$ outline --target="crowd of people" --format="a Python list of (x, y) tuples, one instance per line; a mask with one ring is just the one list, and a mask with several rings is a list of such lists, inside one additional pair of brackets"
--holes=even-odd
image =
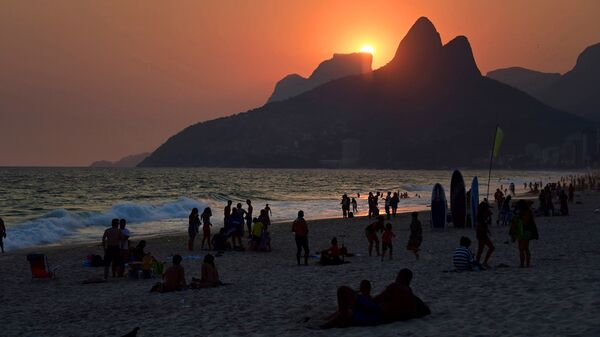
[(251, 250), (262, 251), (271, 251), (270, 234), (271, 217), (272, 212), (268, 203), (260, 212), (258, 217), (253, 217), (253, 206), (251, 200), (246, 201), (247, 208), (243, 209), (242, 202), (233, 207), (233, 202), (229, 199), (223, 210), (223, 226), (216, 235), (212, 235), (212, 230), (213, 224), (211, 223), (212, 211), (210, 207), (206, 207), (200, 215), (198, 208), (193, 208), (189, 216), (188, 229), (188, 250), (193, 252), (195, 238), (199, 234), (201, 225), (203, 234), (201, 246), (203, 250), (206, 244), (209, 250), (215, 250), (221, 252), (229, 250), (236, 250), (241, 251), (247, 249), (242, 240), (246, 231), (248, 239), (248, 246)]
[[(410, 289), (411, 271), (403, 268), (396, 279), (382, 294), (371, 297), (371, 282), (363, 279), (357, 291), (343, 285), (337, 290), (338, 310), (330, 316), (323, 328), (357, 325), (371, 325), (412, 318), (422, 317), (430, 313), (429, 309)], [(522, 199), (513, 204), (511, 199), (516, 195), (512, 182), (508, 187), (506, 196), (502, 186), (496, 190), (494, 197), (499, 214), (497, 223), (509, 227), (508, 233), (512, 241), (517, 243), (520, 267), (526, 268), (531, 266), (530, 241), (540, 239), (534, 216), (556, 215), (552, 212), (555, 202), (559, 202), (561, 215), (568, 215), (568, 203), (574, 202), (575, 190), (595, 185), (595, 181), (578, 178), (573, 178), (568, 184), (563, 180), (542, 186), (541, 181), (524, 185), (524, 189), (538, 190), (539, 207), (535, 209), (532, 201)], [(246, 200), (246, 209), (239, 203), (234, 207), (230, 200), (224, 208), (224, 226), (212, 236), (212, 209), (208, 206), (200, 213), (196, 207), (190, 212), (188, 227), (188, 250), (194, 250), (194, 242), (202, 227), (201, 250), (205, 247), (221, 252), (228, 250), (246, 250), (242, 239), (247, 233), (249, 250), (270, 251), (271, 210), (268, 204), (254, 218), (251, 200)], [(146, 243), (142, 239), (134, 249), (130, 245), (130, 233), (125, 219), (113, 219), (111, 226), (104, 233), (102, 240), (104, 251), (104, 278), (107, 279), (112, 266), (112, 277), (122, 276), (127, 262), (135, 266), (142, 265), (143, 276), (149, 265), (158, 261), (144, 251)], [(378, 192), (369, 194), (367, 201), (369, 207), (368, 218), (375, 217), (376, 221), (368, 225), (364, 230), (368, 245), (369, 257), (375, 253), (383, 262), (386, 256), (393, 259), (395, 235), (392, 223), (385, 220), (396, 216), (398, 204), (401, 194), (388, 192), (385, 196)], [(486, 199), (478, 204), (475, 222), (475, 236), (478, 242), (476, 255), (471, 252), (471, 238), (464, 236), (460, 238), (459, 245), (453, 252), (452, 261), (456, 271), (469, 271), (489, 269), (495, 247), (490, 237), (490, 228), (493, 214), (491, 204)], [(188, 283), (180, 254), (173, 256), (171, 266), (157, 275), (163, 278), (152, 287), (151, 291), (164, 292), (222, 286), (212, 253), (203, 258), (200, 278), (192, 278)], [(301, 209), (291, 227), (296, 246), (296, 264), (308, 265), (310, 254), (308, 235), (310, 230), (304, 213)], [(352, 256), (344, 245), (339, 245), (337, 237), (333, 237), (328, 248), (320, 252), (320, 265), (343, 265), (345, 257)], [(406, 249), (414, 254), (417, 261), (423, 238), (423, 229), (418, 212), (412, 212), (409, 228), (410, 232)], [(341, 201), (343, 217), (352, 217), (357, 210), (356, 198), (350, 198), (344, 193)], [(378, 201), (381, 197), (385, 199), (385, 215), (379, 214)], [(0, 238), (6, 235), (4, 226), (0, 218)]]

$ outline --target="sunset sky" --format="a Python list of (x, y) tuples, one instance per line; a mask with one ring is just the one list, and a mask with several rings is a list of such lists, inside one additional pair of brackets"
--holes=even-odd
[(322, 61), (337, 53), (356, 52), (366, 43), (375, 47), (374, 67), (380, 67), (391, 59), (400, 40), (419, 16), (426, 16), (435, 24), (445, 43), (457, 35), (469, 37), (478, 66), (483, 73), (500, 67), (521, 66), (541, 71), (564, 72), (573, 67), (577, 56), (586, 46), (600, 42), (600, 0), (573, 0), (485, 1), (476, 0), (400, 1), (199, 1), (35, 1), (5, 0), (0, 2), (0, 165), (35, 165), (62, 166), (85, 165), (100, 159), (115, 160), (126, 155), (153, 150), (171, 136), (190, 124), (247, 110), (264, 104), (277, 81), (287, 74), (296, 72), (306, 77)]

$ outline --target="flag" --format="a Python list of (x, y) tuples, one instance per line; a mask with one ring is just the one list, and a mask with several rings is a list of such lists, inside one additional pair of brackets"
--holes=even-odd
[(495, 134), (493, 150), (492, 154), (495, 159), (497, 157), (499, 153), (499, 149), (504, 137), (504, 134), (501, 128), (497, 126), (496, 130), (496, 134)]

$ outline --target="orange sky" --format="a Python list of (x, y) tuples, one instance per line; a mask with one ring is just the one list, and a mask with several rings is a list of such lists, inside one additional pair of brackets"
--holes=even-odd
[(125, 155), (153, 150), (170, 136), (192, 123), (243, 111), (264, 104), (276, 81), (289, 73), (309, 74), (316, 65), (336, 52), (354, 52), (367, 43), (375, 47), (374, 66), (378, 67), (390, 60), (400, 40), (419, 16), (427, 16), (436, 26), (445, 43), (457, 35), (467, 35), (472, 45), (476, 60), (483, 73), (496, 68), (517, 65), (539, 70), (565, 72), (573, 66), (577, 56), (586, 46), (600, 41), (600, 0), (553, 1), (549, 0), (505, 1), (466, 0), (410, 1), (174, 1), (34, 1), (6, 0), (0, 3), (0, 165), (86, 165), (97, 159), (117, 159)]

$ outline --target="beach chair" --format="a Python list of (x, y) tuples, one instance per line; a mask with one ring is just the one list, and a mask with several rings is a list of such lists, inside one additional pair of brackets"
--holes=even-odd
[(50, 269), (45, 254), (28, 254), (27, 259), (30, 264), (32, 275), (32, 279), (54, 279), (56, 275), (56, 271), (57, 267), (53, 269)]

